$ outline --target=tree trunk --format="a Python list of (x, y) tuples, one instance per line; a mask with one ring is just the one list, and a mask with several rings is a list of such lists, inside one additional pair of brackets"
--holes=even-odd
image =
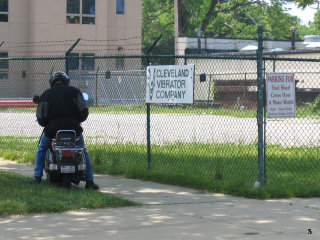
[(181, 33), (181, 37), (182, 36), (187, 32), (188, 28), (188, 12), (184, 4), (183, 5), (183, 0), (178, 0), (178, 9), (179, 27), (179, 37)]
[(205, 32), (207, 28), (207, 27), (209, 24), (210, 20), (212, 17), (217, 15), (217, 12), (215, 12), (215, 9), (218, 2), (217, 0), (211, 0), (211, 4), (209, 9), (202, 23), (201, 30), (203, 32)]

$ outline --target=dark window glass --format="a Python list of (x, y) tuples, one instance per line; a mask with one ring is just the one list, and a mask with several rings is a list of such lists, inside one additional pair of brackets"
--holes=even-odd
[(67, 13), (80, 14), (80, 0), (67, 0)]
[(119, 70), (123, 70), (124, 68), (124, 58), (116, 58), (116, 69)]
[[(7, 69), (9, 68), (9, 64), (8, 60), (0, 60), (0, 69)], [(0, 58), (8, 58), (8, 53), (0, 53)]]
[(94, 15), (95, 13), (95, 0), (82, 0), (82, 14), (90, 14)]
[(78, 16), (67, 16), (66, 22), (68, 23), (75, 24), (79, 24), (80, 22), (80, 17)]
[[(79, 68), (79, 58), (70, 58), (72, 59), (68, 59), (68, 64), (69, 70), (78, 70)], [(73, 57), (79, 57), (79, 54), (77, 53), (72, 53), (68, 56)]]
[[(6, 59), (2, 60), (0, 60), (0, 79), (8, 79), (8, 71), (7, 71), (9, 68), (9, 61)], [(0, 53), (0, 58), (6, 58), (8, 57), (8, 53)]]
[[(90, 58), (86, 59), (82, 59), (81, 68), (83, 70), (94, 70), (95, 67), (94, 60), (93, 58)], [(82, 54), (82, 56), (94, 56), (94, 54), (88, 53), (86, 54)]]
[[(80, 0), (67, 0), (67, 15), (70, 15), (66, 17), (66, 23), (75, 24), (95, 24), (95, 17), (83, 16), (82, 15), (82, 14), (95, 15), (95, 0), (81, 0), (81, 3)], [(80, 21), (80, 17), (82, 21), (81, 23)]]
[(82, 17), (82, 24), (95, 24), (95, 18), (93, 17)]
[(0, 0), (0, 12), (8, 12), (8, 0)]
[(3, 79), (1, 80), (8, 79), (8, 73), (0, 70), (0, 80)]
[(8, 22), (8, 14), (0, 14), (0, 22)]
[(124, 14), (125, 11), (124, 6), (124, 0), (116, 0), (116, 14)]
[(3, 79), (8, 79), (8, 75), (7, 71), (4, 71), (0, 69), (0, 80)]

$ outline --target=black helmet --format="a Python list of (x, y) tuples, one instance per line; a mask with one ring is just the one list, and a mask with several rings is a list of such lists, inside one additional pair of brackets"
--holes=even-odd
[(50, 79), (49, 81), (51, 88), (55, 83), (55, 82), (59, 80), (63, 82), (64, 84), (68, 86), (70, 84), (70, 80), (69, 76), (65, 73), (61, 71), (57, 71), (59, 72), (56, 72), (52, 74)]

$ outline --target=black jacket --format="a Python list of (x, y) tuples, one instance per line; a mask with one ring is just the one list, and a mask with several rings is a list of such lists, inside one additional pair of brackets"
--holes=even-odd
[(65, 84), (56, 83), (54, 86), (44, 92), (40, 97), (40, 101), (37, 108), (37, 120), (40, 125), (44, 127), (44, 131), (47, 137), (54, 138), (58, 130), (75, 130), (78, 136), (81, 134), (83, 130), (81, 126), (81, 122), (85, 121), (88, 116), (88, 109), (85, 102), (80, 90), (74, 87), (63, 85)]

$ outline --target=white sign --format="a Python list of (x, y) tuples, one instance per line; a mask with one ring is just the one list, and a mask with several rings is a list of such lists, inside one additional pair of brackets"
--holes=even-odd
[(295, 84), (294, 73), (267, 73), (266, 77), (267, 111), (267, 118), (294, 118), (296, 115), (296, 107)]
[(194, 65), (164, 65), (160, 66), (151, 66), (147, 67), (147, 75), (146, 98), (146, 103), (186, 103), (191, 104), (193, 103), (194, 71), (195, 68)]

